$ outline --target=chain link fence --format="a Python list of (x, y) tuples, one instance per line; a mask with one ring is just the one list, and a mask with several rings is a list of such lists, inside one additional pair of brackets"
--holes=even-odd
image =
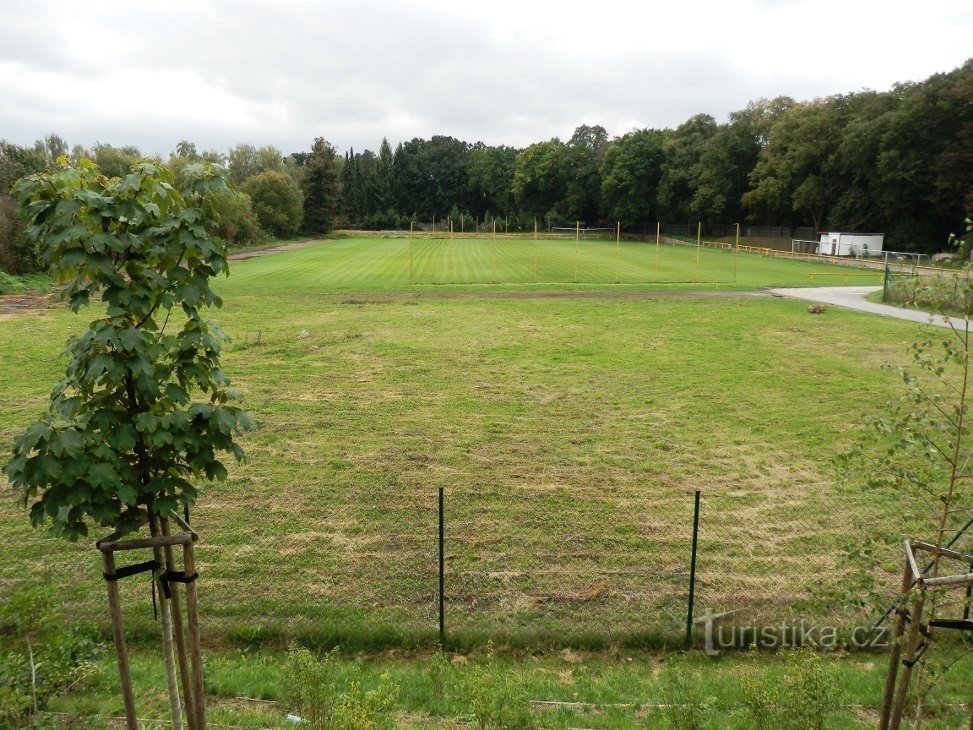
[(882, 301), (888, 303), (914, 306), (918, 308), (930, 310), (941, 310), (945, 312), (964, 312), (969, 310), (973, 293), (973, 277), (970, 270), (927, 269), (886, 267)]
[[(527, 646), (564, 645), (599, 648), (615, 645), (674, 646), (685, 642), (693, 562), (694, 494), (690, 491), (671, 491), (647, 500), (597, 489), (581, 495), (554, 486), (528, 491), (451, 488), (445, 489), (445, 627), (447, 637), (459, 645), (490, 642)], [(308, 640), (354, 647), (421, 646), (436, 642), (438, 627), (439, 549), (437, 495), (433, 489), (419, 494), (382, 494), (356, 501), (355, 515), (347, 505), (282, 507), (277, 515), (253, 511), (249, 528), (230, 531), (212, 510), (200, 509), (192, 522), (200, 534), (197, 553), (203, 632), (209, 641)], [(799, 485), (785, 492), (702, 491), (695, 570), (694, 640), (697, 646), (714, 615), (725, 626), (775, 627), (794, 625), (853, 627), (877, 620), (874, 610), (849, 611), (849, 600), (835, 599), (859, 586), (863, 569), (846, 558), (869, 526), (860, 520), (869, 510), (863, 498), (830, 493), (821, 485)], [(66, 545), (35, 532), (23, 536), (31, 564), (0, 567), (0, 594), (30, 579), (54, 582), (73, 618), (107, 627), (106, 597), (99, 553), (89, 544)], [(119, 581), (126, 627), (135, 634), (154, 632), (151, 578), (143, 574)], [(886, 545), (888, 570), (873, 572), (880, 594), (892, 599), (898, 588), (901, 545)], [(150, 557), (135, 551), (119, 555), (119, 566)]]

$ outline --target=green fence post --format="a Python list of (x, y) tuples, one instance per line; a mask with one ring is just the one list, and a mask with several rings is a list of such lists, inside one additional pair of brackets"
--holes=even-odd
[(700, 503), (701, 491), (697, 489), (695, 492), (695, 498), (693, 528), (689, 592), (685, 639), (687, 648), (691, 647), (692, 630), (694, 609), (698, 534), (700, 510)]
[(444, 487), (438, 488), (438, 518), (439, 568), (439, 594), (438, 598), (439, 606), (439, 633), (440, 647), (444, 649), (445, 643), (445, 608), (444, 585)]

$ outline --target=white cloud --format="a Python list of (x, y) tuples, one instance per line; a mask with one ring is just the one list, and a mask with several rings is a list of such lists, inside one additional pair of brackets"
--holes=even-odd
[(485, 5), (450, 0), (334, 0), (330, 2), (204, 0), (150, 5), (109, 0), (90, 4), (38, 1), (0, 6), (0, 136), (25, 145), (53, 130), (74, 143), (137, 144), (148, 152), (169, 152), (180, 139), (193, 139), (199, 148), (226, 149), (240, 142), (275, 145), (286, 151), (307, 149), (315, 136), (324, 136), (339, 148), (376, 149), (383, 135), (394, 142), (442, 133), (467, 140), (520, 146), (557, 136), (566, 138), (578, 123), (601, 124), (616, 135), (638, 126), (675, 126), (695, 113), (709, 113), (721, 120), (753, 99), (785, 94), (801, 99), (868, 88), (883, 90), (896, 81), (917, 80), (961, 65), (973, 30), (973, 7), (965, 0), (931, 0), (920, 6), (900, 0), (758, 0), (667, 3), (606, 0), (598, 3), (497, 0)]

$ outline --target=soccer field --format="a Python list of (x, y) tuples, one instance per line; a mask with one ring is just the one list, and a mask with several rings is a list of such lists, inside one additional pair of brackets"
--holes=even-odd
[(832, 265), (703, 246), (626, 241), (513, 238), (355, 238), (342, 238), (283, 255), (266, 258), (234, 272), (234, 281), (249, 281), (259, 286), (259, 279), (266, 276), (272, 281), (281, 278), (299, 284), (356, 289), (383, 289), (430, 285), (537, 285), (564, 286), (641, 285), (720, 286), (738, 288), (882, 283), (882, 271)]
[[(594, 645), (678, 641), (684, 631), (694, 490), (703, 491), (697, 596), (700, 610), (748, 610), (745, 620), (833, 610), (808, 603), (820, 589), (840, 589), (848, 576), (841, 550), (857, 538), (857, 520), (905, 524), (911, 517), (899, 502), (838, 490), (830, 458), (849, 444), (852, 424), (896, 393), (898, 381), (879, 366), (906, 361), (919, 328), (908, 323), (837, 310), (814, 316), (799, 302), (732, 292), (664, 292), (589, 286), (437, 287), (408, 283), (408, 241), (346, 239), (233, 263), (230, 278), (217, 283), (226, 305), (212, 314), (230, 337), (223, 364), (261, 426), (244, 439), (249, 461), (231, 467), (229, 481), (205, 489), (192, 519), (202, 538), (198, 549), (205, 628), (208, 637), (312, 636), (346, 645), (410, 645), (436, 636), (436, 489), (446, 489), (447, 624), (453, 636), (534, 644), (545, 641)], [(0, 443), (4, 446), (37, 415), (64, 369), (63, 343), (99, 314), (94, 307), (76, 316), (59, 309), (0, 313)], [(8, 542), (0, 568), (0, 596), (31, 575), (47, 575), (81, 617), (104, 620), (104, 583), (91, 541), (70, 545), (30, 529), (24, 513), (9, 500), (0, 503), (0, 526)], [(740, 254), (740, 270), (756, 285), (802, 283), (817, 266)], [(153, 630), (148, 583), (132, 579), (122, 584), (128, 625)], [(490, 241), (464, 249), (469, 273), (489, 266)], [(449, 242), (416, 241), (428, 263), (448, 261)], [(696, 251), (664, 246), (659, 256), (692, 270)], [(703, 250), (709, 261), (731, 261), (733, 255)]]

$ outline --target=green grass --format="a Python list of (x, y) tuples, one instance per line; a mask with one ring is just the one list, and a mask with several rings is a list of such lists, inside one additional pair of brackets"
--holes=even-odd
[[(322, 287), (355, 290), (381, 290), (450, 285), (542, 285), (558, 287), (627, 286), (651, 284), (753, 289), (762, 286), (792, 286), (832, 284), (841, 285), (850, 272), (848, 268), (703, 247), (661, 245), (643, 242), (580, 241), (520, 238), (491, 240), (458, 237), (454, 239), (404, 238), (371, 239), (345, 238), (249, 263), (233, 272), (235, 285), (266, 289), (284, 282), (293, 287)], [(880, 282), (880, 272), (875, 272), (873, 279)], [(866, 277), (851, 283), (863, 283)]]
[[(673, 728), (671, 703), (696, 712), (702, 728), (753, 728), (753, 716), (747, 709), (742, 679), (756, 679), (771, 696), (792, 707), (797, 699), (789, 694), (788, 681), (802, 663), (801, 653), (746, 653), (710, 658), (697, 654), (660, 655), (638, 652), (602, 653), (564, 652), (523, 656), (477, 652), (470, 654), (393, 653), (382, 656), (339, 655), (333, 676), (338, 688), (357, 682), (361, 692), (389, 692), (395, 699), (386, 714), (396, 728), (450, 728), (475, 720), (471, 692), (481, 687), (529, 702), (529, 714), (540, 728)], [(214, 650), (207, 653), (206, 680), (209, 723), (243, 727), (294, 727), (285, 717), (298, 711), (288, 700), (283, 652)], [(823, 655), (820, 668), (821, 683), (838, 689), (824, 716), (827, 728), (864, 728), (876, 726), (886, 665), (885, 656), (872, 654)], [(54, 700), (44, 719), (55, 726), (103, 727), (107, 718), (124, 716), (113, 659), (108, 655), (99, 665), (101, 672), (71, 693)], [(973, 664), (954, 647), (940, 650), (940, 655), (959, 662), (937, 682), (925, 703), (925, 728), (952, 728), (964, 726), (964, 703), (969, 700), (968, 679)], [(132, 666), (138, 712), (144, 720), (165, 721), (168, 709), (162, 665), (156, 650), (139, 650), (133, 655)], [(807, 726), (790, 724), (775, 706), (775, 724), (782, 728)]]
[[(498, 286), (483, 281), (492, 242), (461, 250), (454, 278), (448, 241), (423, 241), (422, 283), (409, 285), (407, 241), (342, 240), (232, 264), (232, 277), (217, 283), (226, 307), (214, 314), (231, 338), (223, 363), (262, 426), (245, 438), (249, 462), (232, 468), (228, 482), (209, 487), (195, 510), (210, 722), (247, 727), (287, 727), (282, 645), (296, 637), (316, 647), (342, 645), (338, 676), (368, 689), (394, 688), (393, 722), (400, 727), (452, 727), (472, 720), (470, 683), (506, 684), (529, 699), (579, 704), (534, 705), (531, 713), (541, 727), (670, 727), (666, 706), (676, 700), (698, 710), (704, 727), (751, 727), (739, 678), (754, 675), (769, 689), (785, 687), (797, 664), (790, 654), (663, 655), (644, 648), (682, 646), (694, 489), (703, 490), (697, 611), (743, 609), (742, 624), (847, 623), (865, 619), (814, 597), (849, 587), (842, 551), (861, 536), (858, 522), (919, 534), (907, 503), (839, 488), (830, 460), (856, 437), (852, 425), (899, 392), (898, 380), (879, 366), (907, 362), (917, 325), (830, 308), (825, 315), (810, 315), (800, 302), (725, 290), (806, 284), (818, 266), (740, 254), (736, 286), (724, 277), (733, 254), (700, 250), (701, 271), (713, 273), (709, 284), (694, 284), (696, 250), (661, 247), (659, 269), (669, 277), (637, 282), (652, 273), (652, 257), (615, 278), (611, 246), (574, 283), (572, 247), (561, 248), (559, 270), (530, 284), (521, 242), (498, 242)], [(4, 448), (44, 408), (51, 388), (64, 370), (63, 346), (97, 311), (30, 310), (0, 313), (0, 447)], [(104, 590), (97, 553), (89, 543), (65, 544), (29, 528), (24, 512), (8, 501), (0, 505), (0, 598), (26, 578), (54, 580), (76, 619), (104, 624)], [(166, 706), (147, 579), (121, 581), (140, 711), (148, 719), (165, 717)], [(828, 727), (874, 727), (885, 666), (884, 655), (840, 654), (824, 658), (840, 689)], [(53, 703), (50, 724), (99, 727), (122, 712), (111, 654), (101, 662), (101, 674)], [(427, 648), (436, 642), (436, 488), (447, 489), (447, 633), (455, 665), (436, 675)], [(968, 696), (969, 657), (948, 672), (930, 698), (928, 727), (956, 727)], [(901, 547), (887, 548), (889, 593), (897, 582)], [(936, 645), (932, 662), (958, 659), (958, 647)], [(506, 648), (492, 661), (484, 654), (487, 641)], [(830, 269), (839, 284), (847, 269)]]
[[(681, 642), (688, 582), (693, 490), (703, 490), (697, 597), (700, 609), (747, 609), (742, 621), (838, 620), (837, 606), (810, 603), (820, 589), (841, 589), (847, 573), (839, 558), (844, 545), (859, 538), (856, 520), (906, 525), (901, 506), (881, 498), (838, 491), (830, 459), (853, 439), (852, 424), (897, 392), (897, 381), (879, 368), (885, 361), (904, 362), (919, 330), (911, 324), (834, 309), (815, 317), (799, 302), (718, 291), (645, 293), (637, 288), (407, 286), (402, 241), (346, 240), (234, 263), (231, 277), (218, 285), (227, 304), (215, 315), (231, 338), (223, 363), (262, 426), (244, 439), (250, 461), (232, 468), (229, 481), (208, 488), (196, 510), (205, 634), (211, 639), (256, 641), (299, 636), (322, 645), (370, 648), (429, 645), (436, 632), (436, 489), (446, 488), (448, 627), (451, 640), (460, 649), (492, 639), (518, 646), (662, 646)], [(32, 311), (0, 314), (0, 440), (4, 446), (37, 415), (64, 368), (63, 343), (84, 327), (93, 312)], [(104, 588), (91, 542), (68, 546), (29, 528), (23, 512), (7, 500), (0, 508), (0, 524), (7, 541), (0, 567), (0, 593), (31, 575), (50, 575), (79, 616), (103, 621)], [(804, 282), (813, 265), (740, 255), (751, 286)], [(134, 578), (121, 583), (128, 625), (136, 632), (153, 632), (147, 581)], [(696, 251), (664, 247), (665, 266), (686, 268)], [(701, 250), (723, 262), (731, 255)]]

